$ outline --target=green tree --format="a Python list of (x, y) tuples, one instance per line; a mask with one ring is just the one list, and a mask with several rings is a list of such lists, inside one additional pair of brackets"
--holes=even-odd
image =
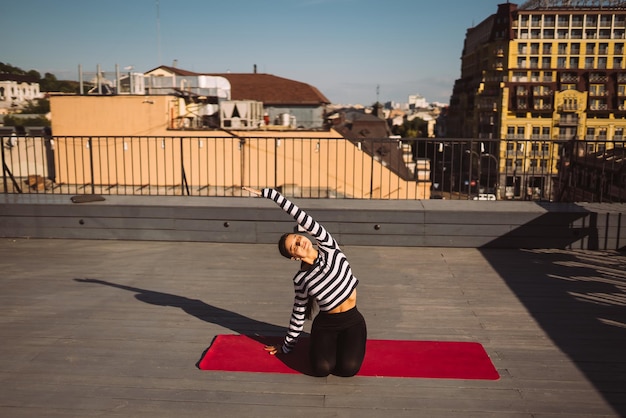
[(27, 76), (30, 76), (37, 80), (39, 80), (41, 79), (41, 75), (38, 71), (34, 70), (31, 70), (26, 73)]
[(24, 127), (29, 126), (34, 126), (38, 127), (45, 126), (50, 126), (50, 122), (45, 116), (41, 116), (29, 118), (19, 118), (15, 116), (9, 115), (5, 115), (3, 122), (4, 126), (12, 126), (16, 127), (20, 126)]
[(24, 107), (21, 113), (28, 114), (45, 114), (50, 112), (50, 103), (49, 99), (35, 99), (37, 100), (28, 101)]
[(21, 75), (26, 75), (26, 72), (20, 68), (12, 66), (11, 64), (5, 63), (0, 62), (0, 73), (6, 74)]
[(405, 120), (401, 126), (395, 126), (392, 130), (394, 135), (398, 135), (404, 138), (415, 138), (426, 137), (427, 133), (427, 122), (420, 118), (415, 118), (411, 120)]

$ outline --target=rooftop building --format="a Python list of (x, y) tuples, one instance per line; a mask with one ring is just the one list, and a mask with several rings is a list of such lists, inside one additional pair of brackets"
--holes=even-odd
[[(626, 73), (624, 50), (626, 39), (626, 1), (564, 1), (532, 0), (520, 6), (508, 2), (499, 5), (495, 13), (467, 31), (461, 58), (461, 75), (454, 85), (447, 122), (447, 136), (496, 140), (480, 147), (478, 159), (496, 157), (500, 174), (478, 179), (487, 188), (499, 190), (504, 197), (515, 198), (542, 195), (555, 180), (557, 168), (555, 163), (565, 141), (583, 139), (599, 141), (588, 152), (597, 152), (623, 145), (626, 122)], [(510, 141), (515, 139), (538, 140), (529, 147)], [(537, 175), (520, 176), (533, 170)], [(506, 147), (499, 140), (509, 140)]]

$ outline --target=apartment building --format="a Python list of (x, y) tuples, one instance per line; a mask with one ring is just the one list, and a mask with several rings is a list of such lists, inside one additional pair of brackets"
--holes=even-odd
[(478, 152), (497, 159), (499, 176), (481, 180), (492, 188), (498, 189), (503, 198), (522, 198), (537, 195), (542, 198), (552, 198), (544, 194), (556, 180), (562, 142), (582, 139), (599, 141), (588, 145), (587, 152), (596, 152), (623, 145), (626, 122), (626, 69), (625, 65), (626, 1), (608, 0), (532, 0), (519, 6), (513, 3), (500, 4), (496, 12), (474, 27), (467, 30), (462, 56), (461, 77), (455, 82), (446, 127), (448, 137), (486, 139)]
[(0, 74), (0, 113), (5, 113), (9, 110), (15, 110), (21, 108), (29, 101), (45, 97), (40, 91), (38, 80), (34, 77), (26, 75)]

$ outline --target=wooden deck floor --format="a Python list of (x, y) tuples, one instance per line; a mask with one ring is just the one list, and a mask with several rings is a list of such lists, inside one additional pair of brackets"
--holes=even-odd
[(344, 247), (359, 281), (359, 307), (368, 321), (369, 338), (462, 341), (482, 342), (502, 378), (496, 381), (376, 378), (317, 378), (301, 375), (209, 372), (196, 370), (195, 363), (215, 335), (225, 333), (281, 333), (287, 323), (292, 297), (290, 279), (296, 265), (278, 256), (274, 245), (7, 239), (0, 240), (0, 417), (338, 417), (626, 417), (626, 258), (623, 254), (553, 250), (489, 250), (444, 248)]

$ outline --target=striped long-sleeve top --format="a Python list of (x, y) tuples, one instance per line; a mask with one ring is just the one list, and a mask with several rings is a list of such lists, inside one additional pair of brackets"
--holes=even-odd
[(282, 347), (284, 353), (291, 351), (295, 345), (305, 323), (305, 309), (309, 296), (314, 297), (321, 312), (328, 312), (335, 308), (348, 299), (358, 284), (358, 280), (353, 274), (346, 257), (339, 247), (336, 241), (326, 229), (309, 215), (274, 189), (262, 189), (262, 196), (271, 199), (296, 220), (297, 223), (316, 239), (318, 248), (318, 256), (314, 263), (309, 269), (299, 271), (293, 278), (295, 297), (287, 334)]

